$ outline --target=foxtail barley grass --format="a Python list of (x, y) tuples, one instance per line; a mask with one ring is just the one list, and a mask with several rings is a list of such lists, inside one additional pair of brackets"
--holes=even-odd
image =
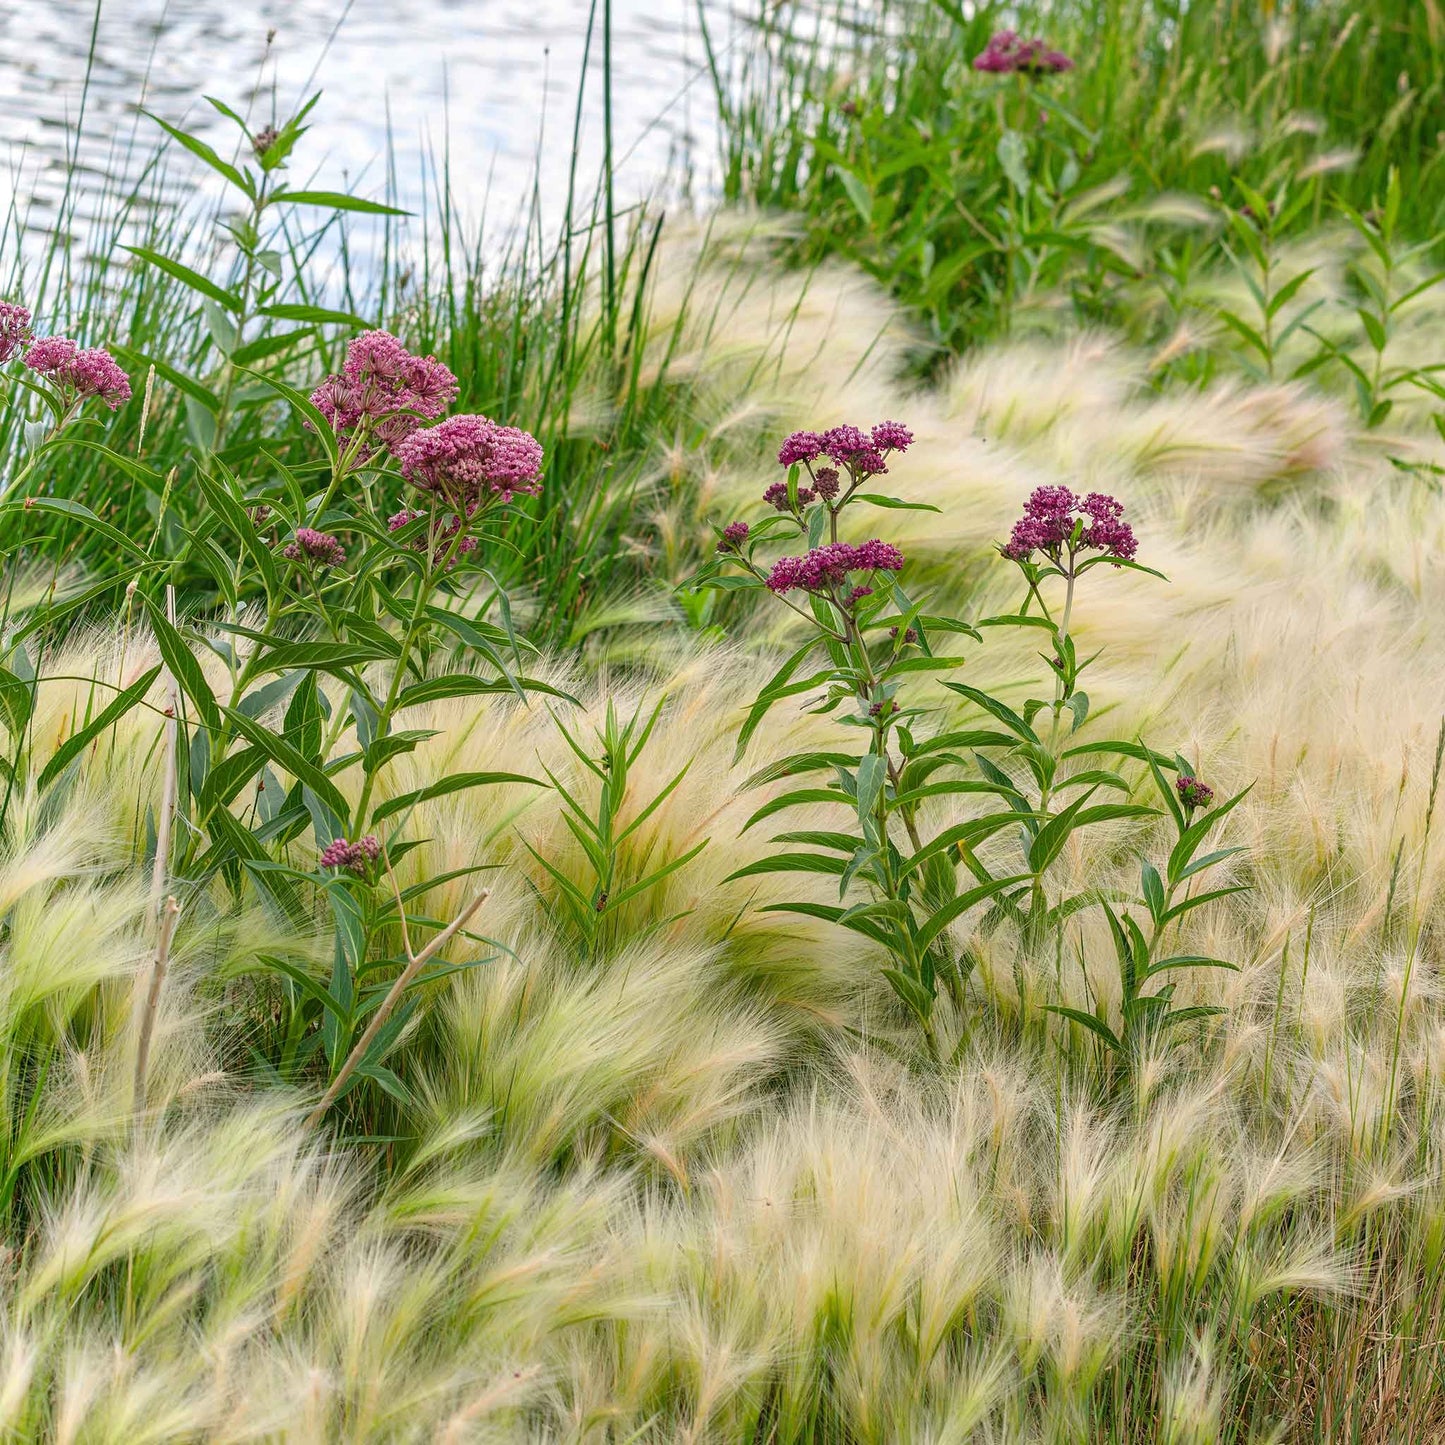
[[(321, 1077), (286, 1022), (334, 976), (333, 916), (319, 898), (291, 920), (269, 907), (254, 857), (196, 883), (168, 872), (179, 770), (193, 766), (168, 673), (42, 789), (44, 764), (111, 698), (164, 660), (96, 534), (6, 513), (5, 657), (24, 630), (29, 743), (0, 806), (0, 1434), (31, 1442), (449, 1441), (704, 1442), (1425, 1442), (1445, 1436), (1445, 997), (1440, 958), (1445, 452), (1427, 389), (1364, 419), (1333, 366), (1291, 378), (1321, 338), (1362, 369), (1373, 361), (1354, 303), (1378, 252), (1359, 228), (1287, 235), (1279, 265), (1309, 274), (1279, 312), (1276, 380), (1252, 378), (1223, 311), (1250, 325), (1251, 290), (1218, 251), (1176, 268), (1193, 306), (1146, 274), (1112, 271), (1108, 307), (1041, 271), (1022, 323), (955, 358), (938, 347), (979, 309), (932, 303), (880, 252), (846, 262), (861, 193), (805, 165), (800, 126), (889, 77), (836, 72), (822, 44), (769, 52), (796, 87), (732, 95), (733, 192), (804, 212), (626, 223), (608, 191), (549, 254), (532, 230), (492, 285), (438, 175), (411, 251), (387, 219), (373, 288), (347, 286), (346, 308), (385, 320), (461, 378), (460, 406), (528, 427), (547, 453), (544, 499), (509, 530), (494, 566), (546, 693), (456, 695), (416, 703), (396, 719), (414, 745), (374, 776), (378, 807), (447, 778), (509, 769), (536, 777), (420, 798), (405, 847), (377, 859), (350, 834), (333, 857), (405, 901), (410, 926), (379, 925), (395, 973), (366, 983), (388, 1066)], [(994, 547), (1040, 485), (1120, 496), (1158, 582), (1124, 573), (1080, 593), (1070, 621), (1099, 702), (1081, 737), (1138, 737), (1187, 757), (1220, 796), (1254, 785), (1229, 820), (1228, 894), (1188, 915), (1178, 948), (1240, 966), (1181, 975), (1179, 1003), (1223, 1008), (1173, 1043), (1141, 1050), (1122, 1089), (1091, 1035), (1035, 1001), (1116, 1015), (1121, 983), (1098, 910), (1080, 912), (1067, 946), (1024, 954), (965, 920), (953, 929), (974, 962), (966, 1008), (939, 1007), (939, 1065), (929, 1064), (866, 939), (770, 904), (838, 901), (826, 881), (730, 876), (770, 849), (744, 778), (779, 755), (836, 742), (833, 720), (787, 702), (736, 760), (739, 723), (797, 628), (786, 608), (751, 616), (726, 595), (680, 591), (715, 532), (777, 476), (765, 459), (794, 427), (906, 415), (908, 494), (938, 512), (879, 511), (877, 539), (904, 551), (938, 611), (996, 613), (1010, 589)], [(1122, 116), (1100, 144), (1157, 134), (1209, 42), (1245, 54), (1242, 7), (1192, 7), (1167, 55), (1151, 29), (1139, 77), (1118, 37), (1156, 5), (1072, 2), (1049, 11), (1090, 107)], [(121, 481), (98, 454), (72, 449), (44, 482), (49, 496), (87, 503), (155, 558), (204, 518), (185, 392), (159, 369), (105, 439), (168, 478), (159, 494)], [(58, 250), (14, 282), (49, 328), (190, 371), (218, 364), (193, 302), (143, 268), (69, 261)], [(1403, 46), (1420, 59), (1358, 173), (1367, 194), (1440, 102), (1433, 4), (1370, 32), (1345, 20), (1321, 64), (1330, 126), (1372, 118)], [(1211, 125), (1249, 90), (1253, 166), (1309, 148), (1289, 126), (1312, 66), (1301, 44), (1271, 72), (1210, 70)], [(1070, 890), (1134, 890), (1137, 834), (1108, 823), (1073, 836), (1055, 865)], [(263, 406), (238, 411), (221, 456), (243, 474), (312, 445)], [(1037, 688), (1042, 662), (1023, 642), (969, 650), (967, 679), (1007, 701)], [(1434, 366), (1442, 296), (1424, 284), (1392, 324), (1390, 365)], [(610, 717), (652, 716), (622, 796), (588, 749)], [(316, 381), (340, 358), (319, 324), (276, 353), (287, 377)], [(218, 596), (177, 574), (178, 621), (220, 641)], [(1193, 129), (1160, 161), (1204, 184), (1222, 151)], [(1113, 254), (1148, 259), (1158, 215), (1110, 216)], [(581, 948), (561, 899), (596, 893), (600, 857), (612, 885)], [(211, 265), (162, 206), (146, 244)], [(361, 787), (348, 731), (324, 760), (349, 806)], [(101, 198), (110, 243), (133, 234), (134, 204), (116, 188)], [(303, 836), (263, 860), (315, 875), (318, 848)], [(0, 464), (10, 476), (26, 445), (13, 408), (0, 421)], [(1337, 8), (1283, 9), (1313, 46)], [(851, 238), (801, 270), (821, 217)], [(1409, 183), (1412, 223), (1425, 228), (1432, 160)], [(930, 827), (969, 817), (967, 798), (931, 799)], [(947, 22), (981, 51), (993, 15)], [(322, 682), (327, 718), (345, 717), (345, 684)], [(196, 659), (218, 692), (228, 679), (218, 652)], [(254, 780), (231, 807), (245, 821), (259, 808)]]
[[(658, 627), (647, 637), (649, 670), (546, 662), (573, 732), (664, 699), (658, 725), (634, 768), (646, 801), (689, 759), (687, 776), (626, 842), (630, 877), (711, 838), (692, 863), (618, 909), (585, 965), (556, 927), (555, 881), (533, 856), (582, 881), (587, 864), (555, 794), (522, 787), (455, 793), (421, 805), (416, 847), (395, 865), (400, 888), (493, 864), (486, 910), (392, 1053), (407, 1101), (370, 1088), (343, 1101), (345, 1145), (302, 1127), (312, 1097), (277, 1086), (259, 1064), (277, 1001), (269, 954), (324, 980), (328, 931), (288, 932), (217, 885), (185, 900), (155, 1018), (144, 1114), (131, 1107), (142, 1000), (156, 959), (146, 840), (163, 792), (164, 690), (95, 744), (43, 808), (22, 778), (10, 803), (1, 878), (8, 1291), (0, 1411), (16, 1438), (147, 1440), (1430, 1440), (1441, 1430), (1442, 1066), (1438, 934), (1438, 582), (1445, 502), (1360, 443), (1344, 406), (1301, 387), (1234, 384), (1161, 397), (1149, 388), (1149, 357), (1101, 334), (978, 351), (934, 393), (899, 398), (893, 376), (911, 332), (872, 286), (842, 269), (801, 276), (773, 269), (766, 234), (728, 223), (658, 255), (637, 365), (690, 388), (704, 446), (677, 452), (679, 477), (654, 493), (655, 567), (679, 566), (705, 520), (758, 490), (757, 438), (806, 419), (908, 412), (910, 486), (941, 514), (880, 513), (880, 532), (923, 560), (933, 587), (966, 610), (982, 606), (994, 579), (986, 554), (1035, 484), (1084, 481), (1123, 492), (1168, 586), (1124, 579), (1081, 596), (1074, 623), (1117, 700), (1106, 727), (1179, 745), (1222, 787), (1257, 780), (1239, 813), (1245, 893), (1194, 914), (1189, 948), (1242, 962), (1241, 972), (1190, 979), (1190, 998), (1229, 1009), (1183, 1047), (1142, 1059), (1127, 1097), (1101, 1098), (1093, 1049), (1061, 1021), (1019, 1016), (1011, 962), (977, 937), (979, 1017), (950, 1070), (917, 1072), (911, 1034), (860, 939), (762, 908), (798, 886), (722, 879), (755, 854), (731, 748), (770, 637), (744, 630), (722, 643)], [(433, 734), (386, 775), (395, 794), (505, 755), (546, 767), (581, 800), (593, 784), (543, 706), (472, 697), (419, 706), (404, 724)], [(60, 741), (85, 711), (90, 678), (140, 676), (154, 646), (137, 628), (80, 630), (51, 654), (35, 700), (37, 736)], [(1091, 921), (1060, 974), (1063, 997), (1087, 1009), (1110, 989), (1107, 941)], [(1123, 881), (1132, 863), (1105, 828), (1074, 845), (1062, 864), (1078, 882)], [(741, 767), (818, 740), (826, 722), (784, 709)], [(979, 672), (1006, 694), (1037, 662), (989, 650)], [(430, 918), (457, 918), (471, 893), (459, 877), (424, 895)], [(1032, 991), (1053, 988), (1053, 957), (1030, 960)], [(1418, 429), (1401, 443), (1436, 455)]]

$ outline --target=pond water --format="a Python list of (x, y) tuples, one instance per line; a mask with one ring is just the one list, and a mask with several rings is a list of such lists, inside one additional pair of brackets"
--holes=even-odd
[[(589, 19), (588, 0), (0, 0), (0, 172), (12, 183), (21, 229), (33, 237), (59, 229), (85, 242), (108, 181), (141, 179), (160, 129), (138, 112), (141, 106), (203, 135), (229, 156), (236, 136), (201, 97), (210, 93), (263, 124), (318, 89), (324, 93), (291, 166), (291, 182), (382, 196), (392, 139), (395, 193), (404, 206), (419, 202), (423, 167), (447, 156), (451, 188), (463, 215), (505, 233), (537, 187), (544, 215), (560, 217), (571, 157), (573, 123)], [(703, 186), (713, 167), (715, 108), (698, 16), (704, 15), (714, 47), (730, 63), (751, 40), (750, 26), (721, 1), (612, 0), (613, 135), (622, 194), (633, 199), (690, 173)], [(599, 2), (584, 96), (580, 178), (595, 178), (603, 145), (602, 8)], [(211, 181), (201, 164), (179, 154), (168, 163), (172, 196)]]

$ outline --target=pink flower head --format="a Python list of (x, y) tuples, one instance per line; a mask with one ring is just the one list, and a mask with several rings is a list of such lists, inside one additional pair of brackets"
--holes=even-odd
[(888, 470), (882, 451), (872, 436), (855, 426), (844, 424), (824, 432), (822, 439), (824, 451), (832, 461), (846, 468), (855, 479), (880, 474)]
[(786, 468), (799, 463), (810, 463), (824, 453), (824, 440), (816, 433), (809, 431), (800, 431), (792, 434), (785, 439), (778, 453), (778, 462)]
[(895, 451), (904, 451), (912, 444), (914, 437), (910, 429), (897, 421), (884, 421), (874, 425), (871, 432), (871, 438), (874, 448), (881, 452)]
[(31, 328), (31, 314), (26, 307), (13, 303), (0, 302), (0, 365), (8, 362), (28, 346), (34, 337)]
[(749, 534), (750, 528), (748, 522), (736, 521), (729, 524), (724, 528), (717, 546), (718, 552), (726, 552), (738, 550)]
[(880, 540), (874, 539), (857, 546), (846, 543), (837, 543), (815, 548), (801, 557), (782, 557), (775, 563), (766, 581), (767, 587), (778, 595), (796, 589), (817, 592), (845, 583), (852, 572), (879, 571), (900, 571), (905, 560), (897, 548)]
[(997, 74), (1020, 73), (1035, 77), (1067, 71), (1073, 68), (1073, 61), (1061, 52), (1048, 46), (1041, 40), (1023, 40), (1014, 30), (1005, 30), (994, 33), (984, 50), (973, 60), (973, 68), (978, 71)]
[(1181, 774), (1176, 778), (1175, 785), (1180, 800), (1189, 812), (1208, 807), (1214, 798), (1214, 792), (1211, 787), (1189, 774)]
[(56, 336), (36, 339), (25, 351), (23, 361), (26, 367), (40, 375), (50, 377), (71, 362), (79, 352), (78, 344), (69, 338)]
[(344, 839), (336, 839), (323, 850), (319, 858), (319, 867), (326, 869), (345, 870), (364, 877), (380, 855), (380, 847), (375, 835), (367, 835), (355, 842), (349, 842)]
[(1070, 489), (1058, 485), (1036, 488), (1025, 504), (1024, 515), (1015, 523), (1002, 555), (1021, 562), (1038, 550), (1058, 564), (1065, 546), (1071, 543), (1074, 551), (1094, 550), (1125, 560), (1134, 558), (1138, 543), (1129, 524), (1123, 520), (1123, 504), (1106, 494), (1091, 493), (1080, 502)]
[[(361, 428), (383, 446), (393, 450), (425, 421), (440, 417), (459, 394), (459, 383), (451, 371), (435, 358), (412, 355), (397, 337), (382, 330), (363, 332), (349, 343), (341, 373), (328, 376), (313, 392), (310, 398), (343, 443), (350, 443)], [(363, 450), (362, 460), (372, 453), (369, 447)]]
[(839, 472), (833, 467), (823, 467), (817, 469), (814, 475), (816, 492), (819, 497), (831, 501), (838, 495), (840, 488), (840, 479)]
[(114, 410), (131, 398), (132, 392), (128, 376), (105, 349), (99, 348), (80, 349), (69, 337), (41, 338), (29, 346), (23, 357), (25, 366), (61, 389), (72, 392), (77, 399), (98, 398)]
[(463, 414), (411, 434), (395, 450), (404, 478), (418, 489), (438, 493), (457, 506), (473, 506), (484, 496), (507, 502), (517, 493), (533, 495), (540, 493), (543, 450), (536, 438), (521, 429), (501, 425), (484, 416)]
[(310, 528), (297, 528), (294, 540), (282, 549), (282, 555), (289, 560), (309, 562), (321, 567), (340, 566), (346, 559), (345, 549), (336, 537)]

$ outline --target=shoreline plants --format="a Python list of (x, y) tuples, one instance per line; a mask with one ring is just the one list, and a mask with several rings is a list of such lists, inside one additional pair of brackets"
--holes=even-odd
[[(794, 808), (842, 807), (852, 823), (840, 830), (794, 829), (770, 839), (790, 846), (738, 869), (732, 879), (790, 872), (838, 878), (838, 905), (796, 900), (766, 907), (831, 920), (885, 947), (893, 961), (883, 976), (919, 1025), (930, 1059), (941, 1062), (934, 1015), (941, 988), (963, 1023), (956, 1050), (966, 1046), (971, 956), (954, 945), (949, 928), (985, 903), (984, 933), (1007, 925), (1015, 936), (1021, 1012), (1028, 1009), (1022, 957), (1044, 953), (1062, 960), (1068, 919), (1093, 905), (1105, 912), (1118, 953), (1122, 1011), (1119, 1023), (1055, 1002), (1044, 1006), (1086, 1028), (1126, 1066), (1172, 1029), (1220, 1012), (1209, 1004), (1174, 1008), (1172, 979), (1150, 993), (1145, 985), (1182, 969), (1235, 965), (1161, 948), (1171, 924), (1194, 908), (1238, 890), (1236, 886), (1193, 895), (1193, 881), (1239, 849), (1198, 850), (1244, 794), (1212, 808), (1213, 794), (1182, 758), (1164, 756), (1131, 739), (1066, 745), (1088, 717), (1090, 700), (1077, 682), (1093, 658), (1079, 659), (1070, 624), (1078, 580), (1103, 564), (1161, 576), (1135, 560), (1137, 541), (1118, 499), (1094, 492), (1079, 500), (1066, 486), (1038, 487), (998, 554), (1017, 567), (1026, 592), (1016, 612), (982, 618), (976, 625), (933, 613), (903, 587), (904, 554), (882, 540), (842, 541), (842, 529), (866, 508), (907, 509), (918, 503), (870, 490), (914, 440), (907, 427), (888, 420), (866, 431), (850, 424), (789, 435), (777, 456), (787, 475), (762, 495), (773, 512), (760, 523), (730, 522), (720, 531), (716, 562), (699, 577), (699, 587), (767, 592), (801, 617), (810, 637), (793, 651), (759, 694), (739, 734), (739, 757), (777, 702), (820, 693), (814, 711), (862, 735), (859, 753), (814, 749), (775, 760), (750, 777), (747, 787), (830, 773), (832, 781), (776, 794), (752, 814), (747, 829)], [(1101, 757), (1143, 760), (1178, 832), (1163, 873), (1144, 858), (1137, 899), (1094, 887), (1070, 894), (1050, 886), (1050, 868), (1077, 832), (1092, 825), (1154, 818), (1159, 810), (1131, 800), (1135, 788), (1116, 768), (1078, 764)], [(961, 728), (916, 688), (921, 679), (964, 666), (964, 656), (934, 651), (935, 644), (983, 640), (982, 628), (1042, 632), (1053, 698), (1029, 698), (1019, 711), (983, 689), (945, 678), (940, 683), (980, 716)], [(924, 814), (932, 801), (976, 798), (997, 809), (924, 835)], [(990, 840), (1007, 832), (1019, 842), (1000, 862), (984, 861)], [(807, 546), (803, 554), (759, 560), (779, 540)], [(1057, 617), (1043, 592), (1054, 581), (1064, 585)], [(1152, 927), (1146, 934), (1120, 902), (1140, 907)]]

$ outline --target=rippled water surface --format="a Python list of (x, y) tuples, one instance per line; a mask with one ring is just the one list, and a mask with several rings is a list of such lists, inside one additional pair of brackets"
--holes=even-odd
[[(584, 0), (100, 0), (0, 0), (0, 163), (13, 187), (23, 224), (32, 235), (62, 226), (81, 237), (108, 180), (140, 178), (159, 132), (138, 106), (202, 133), (228, 155), (235, 135), (201, 98), (210, 93), (263, 122), (317, 89), (324, 93), (292, 168), (292, 179), (379, 197), (386, 181), (388, 135), (395, 149), (394, 185), (403, 205), (419, 202), (424, 161), (449, 157), (450, 184), (464, 214), (503, 228), (515, 220), (538, 178), (544, 211), (556, 216), (570, 165), (573, 121), (590, 12)], [(711, 164), (714, 108), (695, 0), (612, 0), (614, 146), (623, 194), (636, 196), (691, 167), (704, 178)], [(583, 177), (593, 177), (601, 154), (603, 102), (600, 5), (584, 97)], [(719, 0), (704, 0), (709, 32), (725, 58), (747, 43), (746, 29)], [(169, 160), (171, 195), (201, 180), (201, 166)], [(73, 212), (66, 206), (66, 175), (74, 161)]]

